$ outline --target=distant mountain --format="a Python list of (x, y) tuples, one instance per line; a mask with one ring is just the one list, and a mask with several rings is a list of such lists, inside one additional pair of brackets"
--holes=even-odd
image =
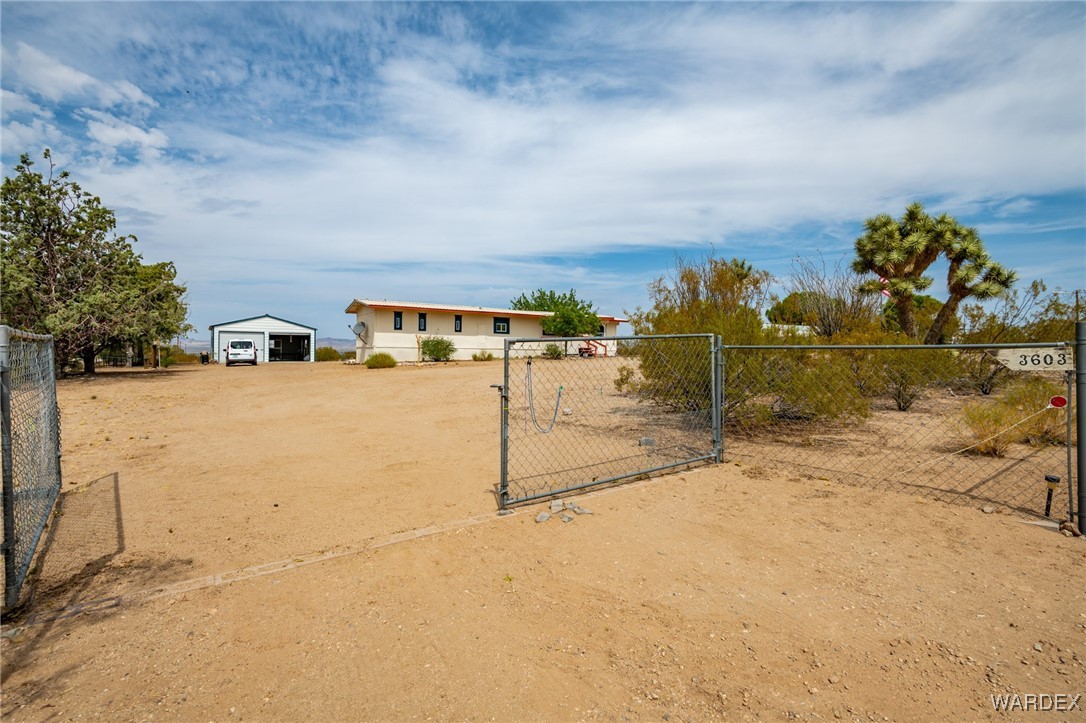
[[(341, 352), (348, 351), (353, 353), (355, 349), (355, 340), (351, 338), (318, 337), (316, 347), (322, 347), (329, 346)], [(197, 339), (183, 338), (180, 345), (187, 353), (197, 353), (209, 351), (209, 339)]]
[(354, 352), (355, 348), (355, 339), (351, 338), (350, 339), (326, 337), (318, 337), (317, 342), (317, 348), (322, 347), (329, 346), (339, 351), (349, 351)]

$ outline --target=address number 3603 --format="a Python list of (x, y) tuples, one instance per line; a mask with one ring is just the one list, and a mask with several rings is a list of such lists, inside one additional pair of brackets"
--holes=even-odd
[(1020, 371), (1068, 371), (1074, 369), (1074, 352), (1068, 349), (1001, 349), (996, 352), (997, 359), (1008, 368)]

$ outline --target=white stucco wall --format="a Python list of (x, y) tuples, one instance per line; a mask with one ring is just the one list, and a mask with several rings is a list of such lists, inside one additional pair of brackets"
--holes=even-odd
[[(510, 316), (510, 332), (506, 334), (494, 334), (494, 318), (503, 314), (462, 312), (462, 330), (456, 333), (454, 325), (457, 311), (402, 309), (403, 329), (399, 331), (394, 330), (394, 309), (363, 306), (356, 314), (356, 320), (368, 325), (363, 339), (356, 340), (356, 360), (361, 363), (374, 353), (383, 352), (388, 353), (399, 362), (421, 362), (420, 340), (432, 336), (448, 338), (456, 345), (455, 360), (470, 360), (475, 353), (489, 351), (497, 358), (504, 354), (504, 340), (511, 338), (535, 338), (543, 336), (540, 318)], [(614, 335), (617, 331), (617, 322), (605, 323), (605, 335)], [(418, 330), (419, 311), (426, 314), (426, 331)], [(615, 342), (607, 342), (608, 354), (615, 354)]]

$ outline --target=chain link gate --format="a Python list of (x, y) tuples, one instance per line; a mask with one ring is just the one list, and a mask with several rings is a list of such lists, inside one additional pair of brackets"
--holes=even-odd
[(39, 541), (54, 507), (61, 485), (59, 410), (57, 404), (52, 337), (32, 334), (0, 325), (0, 414), (2, 418), (3, 530), (4, 608), (8, 609), (15, 606)]
[(712, 402), (719, 397), (720, 368), (719, 345), (713, 334), (643, 337), (628, 337), (511, 339), (505, 342), (504, 385), (495, 385), (501, 393), (501, 476), (498, 505), (507, 506), (696, 463), (720, 459), (720, 408)]

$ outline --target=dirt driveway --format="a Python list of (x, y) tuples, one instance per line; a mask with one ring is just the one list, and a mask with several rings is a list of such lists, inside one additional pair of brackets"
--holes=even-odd
[(502, 365), (496, 362), (374, 370), (337, 364), (262, 365), (255, 368), (189, 367), (161, 372), (112, 373), (61, 382), (65, 493), (29, 608), (4, 626), (2, 715), (11, 720), (627, 720), (794, 719), (957, 720), (998, 718), (993, 695), (1064, 708), (1086, 689), (1086, 544), (1014, 517), (826, 482), (772, 477), (756, 467), (719, 464), (576, 497), (592, 514), (535, 522), (542, 503), (499, 518), (493, 493), (498, 474), (497, 394)]

